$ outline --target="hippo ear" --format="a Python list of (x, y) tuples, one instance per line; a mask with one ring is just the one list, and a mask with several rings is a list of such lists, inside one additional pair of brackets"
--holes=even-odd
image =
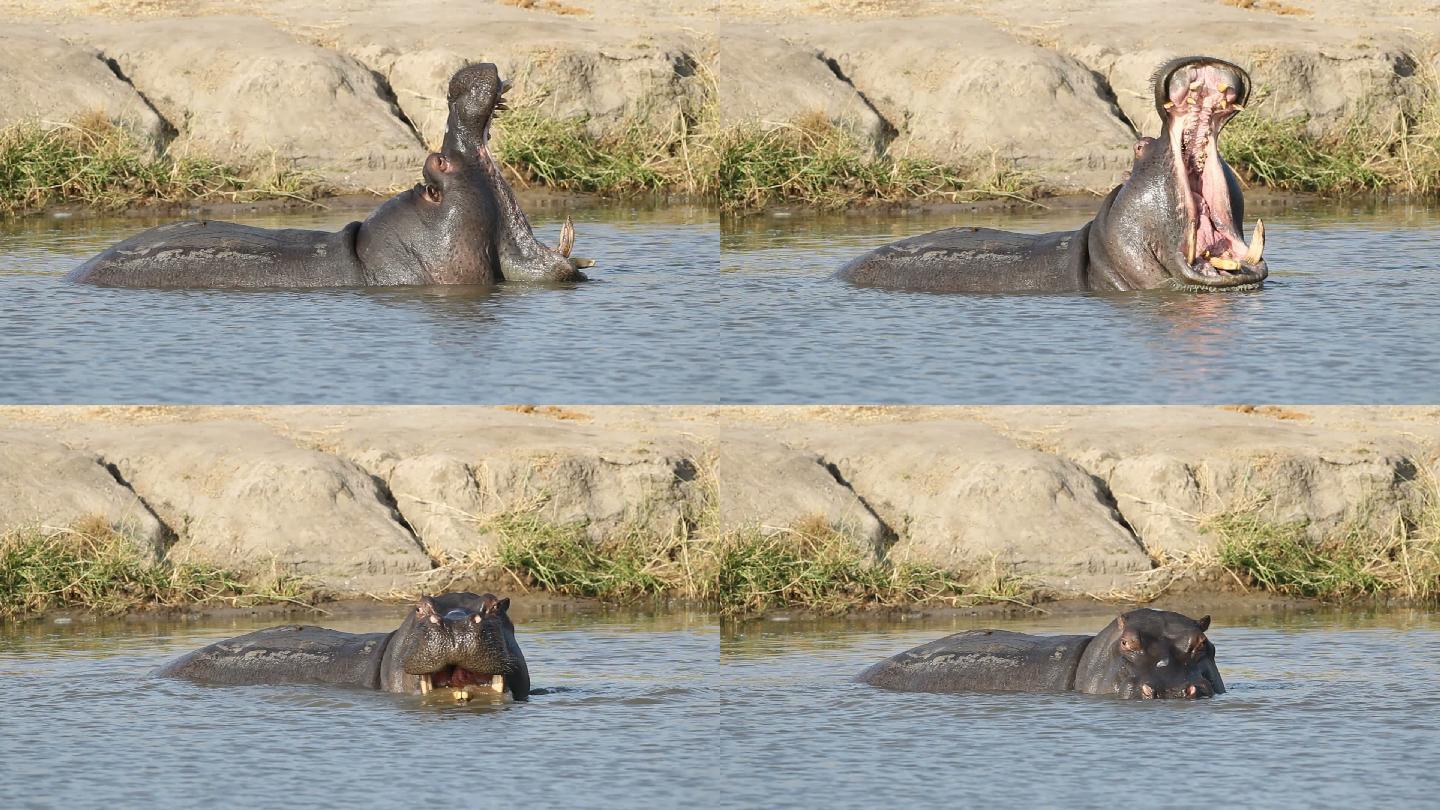
[(438, 620), (438, 616), (435, 604), (431, 598), (427, 596), (421, 596), (416, 605), (416, 614), (417, 618), (422, 620), (427, 619)]
[(1198, 619), (1197, 623), (1202, 633), (1208, 630), (1211, 622), (1211, 618), (1208, 614)]
[(511, 599), (509, 597), (505, 597), (498, 600), (496, 604), (496, 610), (502, 614), (507, 614)]

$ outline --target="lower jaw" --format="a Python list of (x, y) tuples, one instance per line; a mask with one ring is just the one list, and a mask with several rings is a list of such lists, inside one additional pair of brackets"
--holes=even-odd
[(504, 694), (506, 690), (504, 675), (492, 675), (489, 681), (472, 682), (459, 686), (445, 686), (437, 687), (433, 685), (432, 674), (419, 675), (421, 696), (433, 694), (447, 695), (458, 702), (466, 702), (479, 695), (487, 693)]
[(1166, 279), (1166, 289), (1187, 292), (1198, 292), (1219, 293), (1249, 291), (1259, 289), (1264, 281), (1260, 280), (1227, 286), (1214, 286), (1201, 284), (1173, 278)]

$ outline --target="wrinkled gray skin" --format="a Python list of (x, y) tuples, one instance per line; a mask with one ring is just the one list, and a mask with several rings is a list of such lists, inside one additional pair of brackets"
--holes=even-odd
[(183, 656), (159, 669), (157, 675), (217, 684), (315, 683), (372, 688), (396, 693), (421, 694), (420, 676), (430, 674), (437, 688), (468, 685), (497, 674), (505, 677), (506, 691), (516, 700), (525, 700), (531, 692), (528, 669), (507, 613), (510, 599), (464, 592), (454, 592), (432, 597), (422, 597), (397, 630), (389, 633), (354, 634), (312, 626), (293, 625), (270, 628), (216, 643)]
[(1226, 691), (1214, 659), (1214, 646), (1204, 634), (1210, 624), (1208, 615), (1197, 622), (1177, 613), (1140, 608), (1121, 615), (1097, 635), (1037, 636), (999, 630), (964, 631), (906, 651), (870, 667), (857, 677), (860, 682), (897, 691), (952, 693), (979, 691), (1078, 692), (1132, 699), (1198, 699)]
[[(858, 286), (926, 292), (1020, 292), (1119, 291), (1159, 288), (1209, 290), (1257, 287), (1269, 273), (1263, 257), (1248, 258), (1243, 231), (1244, 201), (1237, 177), (1219, 155), (1216, 145), (1222, 125), (1243, 108), (1250, 89), (1249, 74), (1234, 64), (1207, 57), (1184, 57), (1158, 68), (1153, 83), (1157, 110), (1164, 122), (1159, 137), (1139, 139), (1130, 175), (1103, 200), (1094, 219), (1078, 230), (1035, 235), (961, 226), (915, 236), (883, 246), (846, 263), (835, 276)], [(1204, 218), (1208, 230), (1226, 234), (1198, 247), (1187, 257), (1187, 242)], [(1217, 270), (1201, 253), (1213, 245), (1215, 257), (1233, 259), (1241, 267)], [(1215, 211), (1194, 204), (1197, 199), (1215, 202)]]
[(568, 282), (585, 280), (579, 268), (592, 262), (568, 258), (570, 235), (558, 251), (537, 241), (525, 216), (486, 145), (494, 112), (503, 109), (503, 86), (493, 63), (464, 67), (450, 80), (447, 131), (441, 151), (428, 156), (422, 168), (423, 182), (383, 203), (364, 222), (353, 222), (337, 233), (294, 229), (274, 230), (217, 221), (188, 221), (153, 228), (114, 245), (67, 275), (67, 280), (105, 286), (179, 288), (328, 287), (394, 285), (490, 285), (501, 281)]

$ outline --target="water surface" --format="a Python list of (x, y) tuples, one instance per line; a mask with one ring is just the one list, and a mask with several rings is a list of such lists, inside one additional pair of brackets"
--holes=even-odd
[(1368, 404), (1434, 402), (1440, 395), (1440, 250), (1440, 209), (1397, 205), (1264, 206), (1254, 202), (1246, 219), (1265, 218), (1270, 278), (1262, 290), (1212, 294), (1148, 291), (1119, 294), (940, 295), (852, 288), (828, 277), (847, 260), (881, 244), (939, 228), (972, 225), (1036, 233), (1077, 228), (1093, 216), (1093, 207), (1045, 212), (858, 213), (824, 216), (777, 212), (725, 223), (721, 240), (729, 310), (745, 314), (742, 338), (730, 348), (744, 374), (733, 399), (764, 402), (841, 402), (1025, 404), (1295, 402)]
[(720, 639), (723, 676), (737, 687), (722, 693), (727, 732), (719, 752), (740, 805), (866, 807), (945, 804), (960, 807), (1158, 807), (1433, 806), (1440, 783), (1440, 693), (1440, 620), (1432, 613), (1396, 613), (1371, 616), (1321, 613), (1289, 616), (1218, 616), (1210, 632), (1228, 692), (1209, 701), (1131, 701), (1072, 694), (990, 694), (944, 695), (896, 693), (850, 682), (863, 668), (896, 653), (960, 630), (991, 626), (1036, 633), (1095, 633), (1111, 618), (949, 619), (912, 621), (756, 622), (727, 628)]
[[(278, 623), (258, 620), (0, 625), (0, 776), (6, 808), (45, 807), (371, 807), (634, 807), (639, 800), (660, 807), (707, 794), (714, 784), (709, 744), (715, 735), (716, 625), (704, 615), (539, 616), (519, 623), (518, 634), (536, 686), (559, 690), (519, 704), (481, 698), (464, 705), (423, 702), (420, 697), (324, 686), (206, 686), (149, 675), (171, 657), (217, 640)], [(355, 632), (391, 630), (398, 618), (305, 620)]]

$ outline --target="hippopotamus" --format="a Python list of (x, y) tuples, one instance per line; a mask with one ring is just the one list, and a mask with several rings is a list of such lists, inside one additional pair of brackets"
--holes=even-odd
[(1120, 291), (1160, 288), (1196, 290), (1246, 289), (1258, 287), (1269, 273), (1263, 257), (1264, 223), (1257, 222), (1249, 244), (1243, 234), (1244, 201), (1237, 177), (1217, 152), (1221, 129), (1247, 102), (1251, 85), (1248, 73), (1233, 63), (1209, 57), (1184, 57), (1160, 66), (1153, 78), (1154, 100), (1163, 123), (1159, 138), (1143, 138), (1135, 145), (1136, 159), (1128, 177), (1105, 197), (1093, 219), (1078, 230), (1028, 235), (984, 228), (956, 227), (919, 235), (885, 245), (848, 262), (835, 276), (858, 286), (923, 292)]
[(362, 222), (352, 222), (338, 232), (292, 229), (275, 230), (217, 221), (188, 221), (155, 227), (114, 245), (69, 273), (67, 280), (106, 286), (178, 288), (324, 287), (410, 285), (490, 285), (502, 281), (569, 282), (585, 280), (580, 270), (594, 262), (569, 256), (574, 240), (573, 224), (567, 219), (556, 249), (540, 244), (488, 147), (492, 117), (504, 106), (503, 85), (494, 64), (480, 63), (461, 68), (449, 82), (447, 129), (441, 150), (428, 155), (422, 167), (423, 181), (386, 201)]
[(1151, 609), (1138, 609), (1122, 614), (1096, 635), (1037, 636), (1000, 630), (975, 630), (954, 634), (896, 655), (866, 669), (856, 680), (870, 685), (899, 691), (949, 693), (984, 691), (1055, 692), (1072, 691), (1131, 699), (1197, 699), (1222, 693), (1226, 690), (1214, 659), (1215, 648), (1205, 634), (1211, 622), (1208, 615), (1196, 621), (1178, 613)]
[(255, 684), (308, 683), (362, 687), (396, 693), (428, 695), (434, 692), (464, 702), (488, 691), (522, 701), (531, 694), (529, 672), (508, 614), (510, 600), (487, 593), (452, 592), (436, 596), (422, 596), (397, 629), (388, 633), (355, 634), (312, 626), (290, 625), (266, 629), (216, 643), (187, 654), (163, 666), (156, 674), (214, 684)]

